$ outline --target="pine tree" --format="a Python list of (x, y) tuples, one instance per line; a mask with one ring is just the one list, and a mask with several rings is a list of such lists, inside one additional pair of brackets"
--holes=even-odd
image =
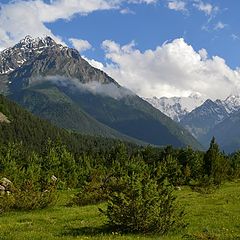
[(211, 141), (210, 146), (205, 155), (204, 156), (204, 161), (203, 165), (204, 169), (204, 172), (207, 177), (212, 180), (215, 185), (220, 185), (223, 180), (225, 179), (227, 171), (228, 171), (228, 163), (224, 156), (220, 151), (218, 144), (216, 142), (214, 136)]

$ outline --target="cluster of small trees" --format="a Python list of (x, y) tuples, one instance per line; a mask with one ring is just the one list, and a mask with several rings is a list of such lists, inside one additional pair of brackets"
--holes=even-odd
[[(0, 208), (4, 211), (4, 205), (8, 210), (15, 209), (27, 209), (42, 208), (52, 204), (56, 201), (55, 189), (80, 188), (79, 193), (71, 200), (71, 204), (85, 205), (108, 201), (107, 209), (101, 210), (109, 219), (108, 223), (111, 228), (120, 231), (134, 231), (164, 233), (171, 229), (184, 226), (182, 220), (183, 212), (177, 206), (173, 192), (174, 186), (189, 185), (195, 190), (212, 189), (221, 185), (222, 181), (235, 179), (240, 177), (240, 152), (228, 156), (221, 152), (216, 142), (213, 138), (207, 152), (194, 151), (190, 148), (182, 149), (174, 149), (170, 147), (163, 148), (127, 146), (123, 144), (115, 145), (110, 148), (100, 148), (96, 151), (73, 152), (59, 142), (49, 142), (38, 152), (27, 149), (23, 144), (0, 144), (0, 178), (4, 177), (10, 179), (15, 186), (11, 196), (0, 196)], [(52, 175), (57, 179), (56, 183), (52, 183)], [(6, 202), (10, 203), (9, 207)]]

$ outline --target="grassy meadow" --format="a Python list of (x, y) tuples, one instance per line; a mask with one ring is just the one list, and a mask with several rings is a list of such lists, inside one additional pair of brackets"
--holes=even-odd
[(166, 236), (152, 235), (140, 235), (136, 234), (126, 235), (122, 235), (118, 233), (108, 232), (104, 226), (106, 221), (105, 217), (100, 214), (98, 210), (99, 207), (104, 208), (105, 204), (97, 205), (91, 205), (83, 207), (66, 207), (67, 202), (70, 200), (75, 191), (67, 191), (59, 192), (59, 197), (57, 205), (53, 207), (41, 210), (37, 210), (28, 212), (15, 212), (5, 213), (0, 216), (0, 239), (9, 240), (14, 239), (21, 240), (50, 239), (48, 240), (67, 239), (133, 239), (160, 239), (164, 240), (191, 239), (203, 240), (207, 239), (211, 240), (220, 239), (225, 240), (232, 239), (230, 240), (240, 239), (240, 181), (225, 183), (222, 187), (211, 194), (202, 194), (194, 192), (187, 187), (183, 187), (182, 190), (176, 192), (179, 204), (184, 206), (186, 214), (185, 218), (188, 225), (186, 229), (180, 232), (175, 232), (171, 233)]

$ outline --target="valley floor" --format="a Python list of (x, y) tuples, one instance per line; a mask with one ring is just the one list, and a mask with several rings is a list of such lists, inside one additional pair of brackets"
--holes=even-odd
[(181, 190), (176, 192), (180, 204), (184, 204), (186, 213), (185, 219), (189, 225), (184, 231), (171, 234), (163, 237), (155, 235), (122, 235), (115, 233), (110, 233), (103, 229), (103, 225), (106, 220), (103, 216), (99, 214), (98, 207), (104, 208), (104, 204), (82, 207), (65, 207), (74, 191), (68, 191), (60, 192), (58, 204), (54, 207), (42, 210), (27, 212), (17, 212), (7, 213), (0, 215), (0, 240), (16, 240), (31, 240), (44, 239), (48, 240), (73, 239), (130, 239), (151, 239), (174, 240), (180, 239), (195, 240), (203, 240), (207, 239), (214, 240), (230, 240), (240, 239), (240, 181), (227, 183), (218, 190), (212, 194), (205, 195), (193, 192), (187, 187)]

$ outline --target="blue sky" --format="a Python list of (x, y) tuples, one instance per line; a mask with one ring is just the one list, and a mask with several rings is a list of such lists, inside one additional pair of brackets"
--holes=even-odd
[[(207, 15), (204, 11), (200, 11), (189, 3), (192, 1), (184, 1), (189, 4), (186, 7), (187, 11), (179, 11), (168, 9), (168, 1), (160, 1), (154, 4), (123, 4), (122, 9), (127, 9), (132, 12), (123, 15), (119, 10), (97, 11), (86, 16), (74, 15), (70, 21), (62, 20), (58, 20), (53, 23), (47, 24), (54, 34), (60, 36), (68, 43), (68, 39), (74, 37), (88, 40), (94, 48), (83, 54), (102, 61), (104, 54), (100, 46), (104, 40), (109, 39), (117, 42), (122, 45), (126, 44), (134, 40), (137, 46), (140, 50), (153, 49), (165, 42), (182, 37), (197, 50), (204, 48), (207, 50), (210, 56), (215, 55), (223, 57), (230, 66), (234, 68), (240, 66), (240, 27), (239, 29), (240, 16), (239, 12), (240, 8), (240, 1), (236, 0), (220, 0), (216, 1), (205, 1), (205, 5), (208, 3), (220, 9), (215, 13)], [(222, 23), (222, 28), (216, 29), (217, 24)]]
[[(12, 45), (28, 34), (35, 37), (43, 35), (51, 35), (58, 41), (77, 48), (85, 59), (94, 65), (101, 68), (122, 84), (143, 96), (164, 95), (168, 96), (179, 95), (184, 96), (197, 92), (212, 98), (223, 98), (235, 91), (238, 84), (240, 73), (238, 69), (240, 65), (240, 30), (239, 26), (240, 18), (240, 0), (110, 0), (34, 0), (30, 1), (20, 0), (15, 1), (1, 0), (0, 19), (0, 50)], [(124, 61), (129, 63), (129, 66), (138, 66), (138, 62), (144, 68), (151, 69), (143, 73), (135, 71), (125, 66)], [(167, 68), (156, 61), (168, 61), (172, 68), (167, 72), (163, 71)], [(174, 68), (175, 61), (181, 61), (181, 54), (184, 54), (184, 65), (180, 65)], [(215, 94), (210, 92), (212, 85), (218, 85), (218, 80), (220, 87), (216, 86)], [(208, 78), (214, 74), (217, 75), (208, 83), (204, 78)], [(192, 68), (191, 61), (195, 62), (196, 58), (196, 67)], [(200, 86), (202, 81), (204, 86), (197, 87), (196, 78)], [(161, 75), (157, 70), (159, 66), (159, 71), (165, 72)], [(145, 79), (149, 77), (151, 78), (147, 83)], [(186, 76), (187, 71), (192, 72)], [(184, 72), (179, 72), (182, 67)], [(225, 87), (230, 88), (227, 92)], [(148, 61), (143, 60), (148, 57)], [(141, 76), (146, 78), (141, 80)], [(175, 55), (179, 56), (177, 60)], [(176, 50), (177, 54), (173, 55)]]

